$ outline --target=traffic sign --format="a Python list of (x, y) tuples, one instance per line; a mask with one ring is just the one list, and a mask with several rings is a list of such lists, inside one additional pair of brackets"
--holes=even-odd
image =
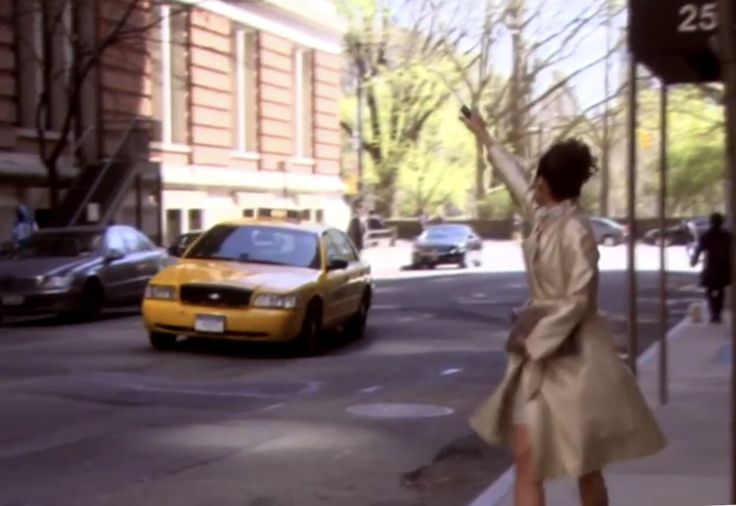
[(631, 50), (639, 62), (644, 64), (667, 84), (715, 81), (721, 78), (720, 62), (717, 53), (718, 6), (716, 0), (630, 0), (630, 19), (629, 42)]

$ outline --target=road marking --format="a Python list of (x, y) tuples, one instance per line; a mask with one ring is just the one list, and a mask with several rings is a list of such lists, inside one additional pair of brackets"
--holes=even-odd
[(463, 370), (460, 368), (451, 368), (445, 370), (440, 373), (440, 376), (448, 376), (460, 373)]
[(381, 311), (393, 311), (402, 309), (401, 306), (395, 305), (389, 305), (383, 304), (385, 305), (373, 305), (370, 309)]
[(273, 411), (282, 407), (285, 406), (285, 403), (276, 403), (267, 406), (256, 411), (259, 412), (268, 412)]
[(367, 394), (374, 393), (383, 389), (383, 387), (378, 385), (369, 387), (360, 390), (361, 393), (365, 393)]

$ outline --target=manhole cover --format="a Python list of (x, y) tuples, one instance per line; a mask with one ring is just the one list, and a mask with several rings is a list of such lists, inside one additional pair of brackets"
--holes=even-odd
[(450, 415), (454, 412), (451, 408), (433, 405), (405, 403), (377, 403), (373, 404), (364, 404), (351, 406), (347, 408), (348, 412), (354, 415), (372, 418), (391, 419), (414, 418), (426, 418), (444, 416)]

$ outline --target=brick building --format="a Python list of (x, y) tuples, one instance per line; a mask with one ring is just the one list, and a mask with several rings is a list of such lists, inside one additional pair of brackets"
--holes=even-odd
[[(108, 49), (85, 83), (71, 142), (85, 161), (104, 161), (113, 157), (133, 117), (145, 120), (149, 143), (145, 161), (156, 177), (139, 179), (114, 212), (116, 222), (138, 222), (150, 234), (157, 222), (166, 240), (183, 231), (208, 227), (224, 219), (258, 214), (258, 209), (289, 206), (301, 210), (304, 216), (342, 226), (348, 217), (343, 198), (345, 186), (340, 176), (339, 102), (341, 69), (341, 43), (344, 24), (332, 0), (197, 1), (189, 0), (157, 4), (147, 1), (136, 15), (141, 26), (160, 19), (139, 41), (130, 41)], [(49, 206), (44, 167), (39, 160), (35, 109), (38, 98), (39, 67), (34, 56), (51, 46), (44, 45), (37, 13), (23, 11), (23, 7), (39, 0), (0, 0), (0, 239), (8, 236), (14, 215), (13, 208), (20, 201), (40, 210)], [(57, 0), (68, 4), (62, 18), (79, 37), (105, 37), (106, 28), (114, 24), (122, 6), (132, 0)], [(81, 172), (66, 149), (59, 171), (62, 184), (71, 185)], [(65, 95), (51, 93), (52, 113), (46, 121), (49, 139), (59, 133), (53, 100), (64, 101)], [(59, 61), (64, 61), (65, 43), (59, 40), (52, 50)]]

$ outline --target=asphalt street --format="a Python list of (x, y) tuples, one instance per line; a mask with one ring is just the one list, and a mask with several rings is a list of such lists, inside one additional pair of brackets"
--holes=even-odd
[[(323, 357), (293, 359), (278, 348), (188, 341), (171, 353), (152, 352), (136, 312), (111, 314), (94, 323), (70, 324), (48, 319), (7, 323), (0, 328), (0, 388), (4, 405), (0, 417), (0, 506), (149, 506), (165, 504), (175, 506), (309, 506), (313, 505), (368, 506), (454, 506), (466, 504), (510, 464), (504, 450), (486, 448), (471, 437), (466, 422), (468, 413), (500, 380), (506, 363), (502, 349), (510, 311), (526, 299), (525, 277), (522, 272), (449, 272), (379, 281), (367, 337), (357, 342), (341, 342), (333, 337)], [(620, 341), (625, 342), (626, 303), (625, 276), (620, 271), (602, 274), (600, 303)], [(657, 286), (654, 272), (640, 275), (641, 350), (656, 338)], [(693, 274), (671, 274), (671, 324), (679, 320), (692, 300), (700, 300)]]

